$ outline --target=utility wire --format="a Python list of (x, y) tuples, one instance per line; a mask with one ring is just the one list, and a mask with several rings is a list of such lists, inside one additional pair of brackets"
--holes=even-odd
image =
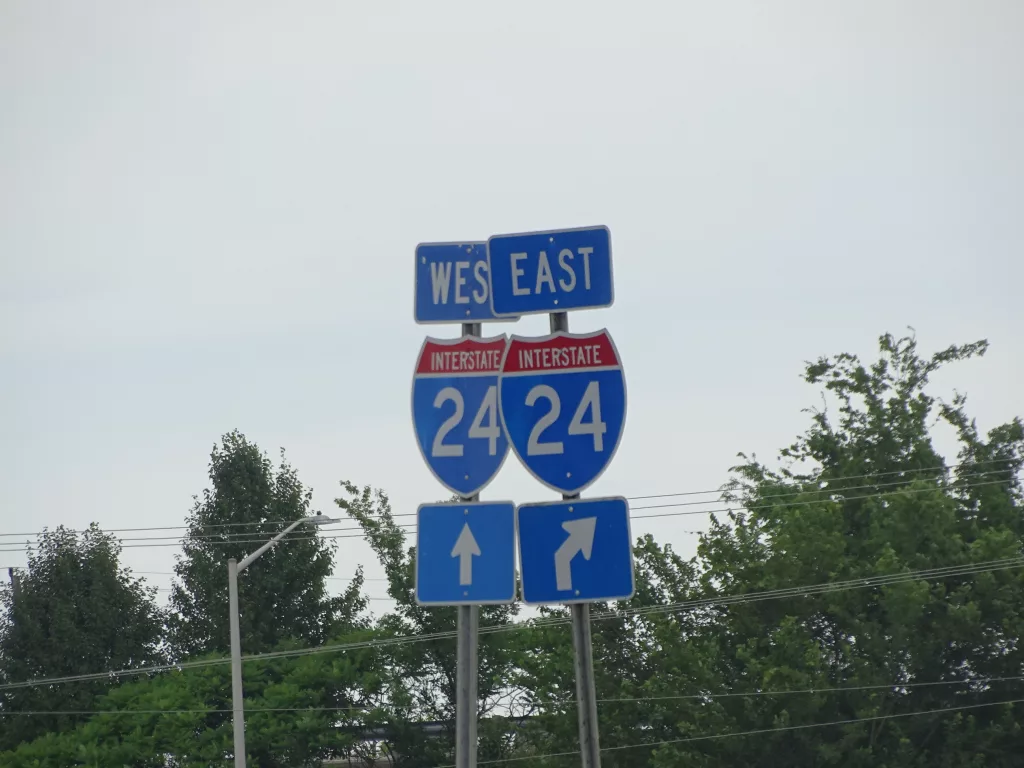
[[(798, 587), (679, 602), (663, 605), (591, 613), (591, 621), (624, 619), (718, 605), (730, 605), (791, 597), (811, 596), (828, 592), (888, 585), (930, 578), (959, 576), (1024, 567), (1024, 558), (1011, 558), (1003, 560), (982, 562), (960, 566), (899, 573), (835, 583), (835, 587), (828, 582), (807, 587)], [(379, 646), (400, 645), (456, 638), (454, 630), (393, 638), (383, 640), (322, 646), (305, 649), (270, 652), (244, 657), (246, 661), (282, 658)], [(553, 616), (507, 625), (485, 625), (478, 629), (480, 635), (537, 628), (569, 625), (571, 621), (568, 616)]]
[[(915, 469), (896, 470), (855, 475), (845, 475), (838, 477), (801, 480), (794, 478), (787, 481), (796, 484), (818, 484), (820, 491), (831, 490), (835, 492), (864, 488), (881, 487), (873, 483), (856, 486), (841, 486), (837, 484), (850, 480), (859, 480), (900, 475), (901, 479), (892, 484), (898, 485), (918, 480), (917, 475), (925, 473), (948, 472), (958, 471), (963, 468), (972, 468), (986, 466), (992, 464), (1005, 464), (1016, 460), (1012, 458), (1001, 458), (946, 466), (940, 465)], [(742, 490), (746, 487), (741, 484), (734, 488), (727, 484), (713, 490), (680, 492), (632, 496), (629, 500), (648, 500), (683, 496), (704, 495)], [(771, 494), (765, 494), (762, 498), (784, 497), (802, 493), (813, 488), (806, 488), (799, 491), (783, 491)], [(1013, 468), (989, 470), (985, 472), (970, 472), (965, 476), (970, 477), (999, 472), (1013, 472)]]
[[(848, 496), (833, 499), (827, 498), (733, 507), (656, 513), (641, 515), (630, 515), (630, 520), (635, 520), (717, 513), (728, 513), (738, 509), (747, 511), (804, 506), (827, 503), (839, 503), (900, 495), (912, 495), (935, 492), (938, 488), (896, 488), (887, 492)], [(214, 534), (207, 537), (144, 537), (136, 539), (128, 538), (123, 541), (163, 542), (142, 544), (123, 544), (122, 549), (164, 547), (179, 547), (184, 542), (200, 541), (223, 546), (231, 545), (264, 544), (264, 539), (213, 540), (220, 534)], [(350, 531), (354, 533), (341, 533), (333, 535), (291, 536), (282, 541), (308, 541), (314, 539), (332, 540), (354, 538), (365, 538), (366, 534), (362, 527), (339, 528), (329, 528), (325, 526), (324, 531)], [(966, 484), (949, 489), (953, 490), (1005, 484), (1006, 479)], [(631, 510), (660, 509), (671, 507), (689, 506), (691, 502), (632, 507)], [(24, 552), (31, 548), (31, 543), (7, 548), (0, 548), (0, 552)], [(415, 524), (394, 523), (396, 527), (402, 529), (415, 529)], [(819, 491), (807, 491), (837, 495), (838, 491), (823, 489)], [(699, 534), (699, 531), (681, 531), (681, 533)], [(404, 514), (391, 517), (409, 516)]]
[[(813, 585), (678, 602), (669, 604), (603, 612), (592, 614), (591, 621), (630, 618), (718, 605), (731, 605), (792, 597), (812, 596), (829, 592), (889, 585), (932, 578), (945, 578), (1024, 567), (1024, 556), (938, 568), (900, 572), (837, 582), (826, 582)], [(261, 661), (343, 651), (380, 648), (451, 639), (457, 635), (453, 630), (433, 633), (326, 645), (300, 649), (276, 651), (244, 656), (243, 661)], [(60, 677), (43, 678), (13, 683), (0, 684), (1, 690), (84, 681), (107, 680), (153, 673), (227, 664), (230, 658), (219, 658)], [(512, 624), (483, 626), (479, 628), (480, 635), (570, 624), (569, 617), (556, 616)]]
[[(906, 480), (881, 484), (869, 484), (838, 489), (828, 487), (807, 489), (799, 491), (764, 495), (765, 499), (785, 498), (815, 493), (822, 493), (832, 497), (850, 490), (858, 490), (901, 487), (907, 485)], [(675, 507), (705, 506), (719, 502), (719, 499), (703, 501), (675, 502), (667, 504), (632, 506), (631, 510), (657, 509)], [(232, 535), (232, 532), (188, 534), (188, 541), (196, 541), (220, 539)], [(181, 541), (183, 536), (158, 536), (156, 537), (119, 537), (119, 541), (157, 541), (166, 540)], [(336, 527), (332, 525), (323, 525), (317, 530), (334, 532), (361, 531), (361, 526), (351, 527)], [(996, 470), (972, 474), (970, 477), (977, 478), (1002, 474), (1007, 474), (1010, 470)], [(776, 504), (765, 504), (749, 508), (769, 508), (775, 506), (787, 506), (791, 504), (803, 504), (815, 502), (802, 501)], [(259, 523), (217, 524), (208, 527), (218, 527), (222, 525), (243, 525), (274, 526), (273, 522)], [(417, 513), (392, 513), (391, 518), (417, 517)], [(851, 497), (843, 496), (844, 500), (870, 497), (880, 495), (877, 491), (871, 494)], [(971, 482), (956, 487), (977, 487), (983, 483)], [(935, 489), (908, 489), (907, 492), (928, 492)], [(1008, 481), (1009, 477), (987, 483), (998, 484)], [(257, 532), (245, 531), (237, 533), (242, 536), (251, 535)], [(633, 497), (639, 499), (662, 498), (663, 496), (654, 497)], [(692, 514), (704, 514), (708, 510), (700, 510)], [(111, 529), (108, 533), (130, 529)], [(277, 531), (271, 530), (264, 533), (271, 535)], [(736, 506), (743, 507), (742, 503)], [(242, 540), (233, 540), (237, 543)]]
[[(395, 598), (388, 597), (368, 596), (362, 596), (358, 599), (364, 599), (373, 602), (378, 602), (382, 601), (391, 602), (396, 602)], [(173, 591), (173, 588), (155, 587), (154, 590), (159, 593), (169, 593)]]
[[(178, 575), (172, 570), (135, 570), (133, 567), (131, 573), (137, 573), (141, 575)], [(330, 582), (354, 582), (356, 577), (323, 577)], [(373, 579), (365, 577), (361, 581), (368, 582), (386, 582), (389, 580), (377, 578)], [(0, 564), (0, 568), (6, 567)]]
[[(792, 597), (810, 597), (837, 591), (844, 591), (852, 589), (878, 587), (926, 579), (948, 578), (1024, 567), (1024, 558), (1017, 557), (981, 563), (926, 570), (824, 583), (808, 587), (788, 588), (679, 602), (665, 606), (653, 606), (614, 612), (611, 617), (620, 616), (628, 617), (722, 605), (726, 606)], [(538, 623), (546, 621), (542, 618)]]
[[(988, 684), (998, 682), (1011, 682), (1024, 680), (1024, 675), (1015, 676), (924, 682), (909, 682), (863, 686), (842, 686), (814, 689), (787, 689), (768, 691), (707, 693), (670, 696), (648, 696), (629, 698), (605, 698), (597, 699), (598, 704), (619, 703), (643, 703), (686, 699), (701, 700), (741, 697), (754, 697), (851, 692), (867, 690), (897, 690), (914, 688), (955, 685)], [(52, 710), (0, 711), (0, 716), (46, 716), (69, 715), (81, 716), (116, 715), (165, 715), (180, 714), (203, 715), (233, 712), (232, 708), (193, 708), (189, 709), (107, 710)], [(385, 705), (364, 705), (329, 707), (264, 707), (248, 704), (245, 710), (247, 714), (268, 713), (370, 712), (379, 709), (385, 709)], [(565, 702), (550, 702), (551, 706), (575, 706), (574, 700)]]
[[(788, 497), (816, 491), (836, 493), (855, 490), (904, 485), (916, 479), (911, 477), (884, 484), (871, 483), (854, 486), (834, 487), (834, 484), (850, 480), (885, 477), (895, 475), (917, 475), (922, 473), (949, 472), (961, 467), (971, 468), (993, 464), (1005, 464), (1014, 460), (1009, 457), (949, 466), (938, 465), (930, 467), (854, 475), (820, 480), (828, 485), (763, 495), (765, 499)], [(626, 499), (634, 501), (716, 494), (720, 496), (730, 491), (729, 487), (723, 486), (715, 489), (632, 496)], [(243, 527), (253, 528), (266, 527), (272, 529), (265, 532), (271, 535), (276, 532), (272, 527), (286, 524), (291, 521), (259, 521), (257, 522), (215, 523), (202, 526), (203, 530), (214, 528)], [(177, 530), (189, 530), (189, 525), (177, 526), (136, 527), (104, 529), (105, 533), (168, 531)], [(1000, 473), (1013, 473), (1013, 468), (969, 473), (966, 477), (978, 477)], [(40, 536), (43, 531), (29, 532), (0, 533), (0, 537)], [(716, 499), (706, 501), (684, 502), (668, 506), (685, 506), (715, 503)], [(391, 517), (414, 517), (417, 513), (397, 513)], [(648, 506), (639, 506), (634, 509), (659, 508)], [(84, 528), (71, 532), (82, 533)]]
[[(996, 682), (1007, 682), (1024, 680), (1024, 675), (1012, 676), (991, 677), (960, 680), (928, 681), (924, 682), (910, 681), (887, 684), (880, 684), (830, 687), (739, 692), (709, 693), (663, 696), (653, 696), (637, 698), (614, 698), (598, 699), (598, 703), (628, 703), (652, 701), (699, 700), (740, 697), (755, 697), (808, 694), (807, 695), (880, 690), (897, 690), (952, 685), (967, 685), (978, 684), (985, 685)], [(576, 704), (575, 699), (571, 703)]]
[[(870, 716), (819, 723), (804, 724), (743, 731), (737, 731), (650, 742), (645, 742), (601, 748), (600, 752), (611, 752), (642, 748), (652, 748), (711, 740), (759, 735), (870, 722), (884, 720), (937, 714), (1006, 705), (1014, 705), (1024, 703), (1024, 698), (1001, 701), (971, 704), (920, 711)], [(539, 760), (556, 757), (580, 755), (579, 749), (574, 751), (479, 761), (477, 765), (494, 765), (507, 763)], [(436, 768), (457, 768), (457, 766), (448, 764)]]
[[(797, 587), (772, 591), (681, 602), (660, 606), (653, 606), (592, 614), (592, 621), (626, 618), (677, 611), (720, 604), (727, 605), (796, 596), (807, 596), (846, 589), (888, 585), (931, 577), (965, 575), (1024, 566), (1024, 557), (1012, 559), (897, 574), (832, 584), (826, 583), (803, 588)], [(434, 633), (328, 645), (309, 648), (262, 653), (243, 657), (244, 661), (267, 660), (333, 652), (386, 647), (450, 639), (457, 635), (452, 630)], [(46, 684), (105, 679), (229, 663), (229, 658), (222, 658), (143, 668), (121, 670), (60, 678), (51, 678), (0, 685), (0, 690)], [(509, 625), (495, 625), (480, 627), (480, 634), (565, 625), (570, 621), (565, 617), (551, 617)]]

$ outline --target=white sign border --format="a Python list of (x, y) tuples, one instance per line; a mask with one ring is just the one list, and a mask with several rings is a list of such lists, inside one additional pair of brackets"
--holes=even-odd
[[(516, 563), (518, 551), (518, 508), (514, 502), (509, 500), (478, 501), (423, 503), (418, 506), (416, 514), (417, 519), (416, 542), (416, 560), (414, 564), (414, 589), (413, 593), (414, 600), (417, 605), (428, 607), (451, 607), (463, 605), (506, 605), (513, 604), (519, 601), (519, 586), (517, 576)], [(455, 602), (443, 601), (420, 601), (419, 596), (419, 559), (420, 553), (421, 511), (426, 507), (452, 507), (450, 508), (481, 506), (492, 506), (495, 505), (505, 505), (513, 507), (513, 558), (512, 595), (510, 599), (493, 601), (479, 601), (467, 599)]]
[[(512, 318), (517, 319), (525, 315), (583, 311), (608, 308), (614, 304), (615, 297), (613, 253), (610, 229), (607, 225), (593, 225), (579, 227), (494, 235), (490, 236), (486, 242), (486, 256), (488, 265), (489, 297), (492, 315), (497, 319)], [(602, 230), (606, 231), (608, 239), (608, 254), (610, 285), (610, 299), (606, 304), (594, 305), (563, 310), (557, 308), (541, 309), (505, 314), (496, 312), (494, 307), (493, 268), (491, 261), (491, 240), (499, 238), (536, 236), (537, 235), (555, 235), (576, 232)]]
[[(501, 366), (497, 372), (498, 384), (497, 396), (498, 400), (497, 408), (500, 425), (506, 441), (506, 451), (493, 474), (487, 481), (468, 494), (451, 487), (439, 477), (428, 459), (425, 447), (421, 444), (415, 420), (415, 383), (419, 376), (416, 370), (428, 344), (436, 344), (446, 346), (453, 346), (468, 340), (484, 343), (492, 343), (500, 339), (504, 340), (505, 346), (501, 359), (503, 363), (508, 350), (509, 336), (503, 333), (490, 337), (482, 337), (465, 335), (445, 339), (426, 336), (416, 357), (410, 391), (410, 414), (412, 422), (414, 437), (422, 459), (436, 480), (446, 489), (457, 495), (469, 497), (477, 494), (491, 483), (498, 475), (512, 450), (512, 444), (501, 418), (500, 393)], [(478, 373), (468, 375), (482, 375)]]
[[(512, 315), (494, 316), (492, 297), (493, 288), (491, 281), (489, 253), (487, 247), (487, 241), (470, 241), (456, 242), (421, 242), (416, 245), (414, 252), (413, 311), (414, 322), (419, 325), (437, 325), (467, 323), (488, 323), (507, 322), (512, 323), (518, 321), (520, 315)], [(484, 259), (487, 263), (488, 269), (488, 304), (493, 317), (485, 318), (476, 318), (432, 320), (420, 320), (417, 316), (417, 294), (419, 267), (419, 249), (424, 246), (449, 246), (461, 248), (467, 246), (484, 246)]]
[[(628, 412), (628, 389), (622, 360), (613, 338), (606, 327), (589, 333), (576, 333), (561, 331), (539, 337), (522, 336), (514, 334), (508, 337), (499, 372), (498, 383), (498, 408), (502, 426), (509, 445), (510, 452), (514, 452), (517, 458), (526, 471), (545, 487), (563, 494), (576, 495), (581, 493), (599, 480), (611, 465), (620, 446), (625, 432)], [(621, 372), (623, 381), (623, 409), (622, 426), (615, 444), (604, 466), (596, 476), (584, 485), (572, 490), (556, 487), (540, 478), (527, 464), (516, 448), (507, 427), (502, 405), (502, 385), (507, 377), (504, 372), (505, 361), (516, 340), (534, 343), (539, 343), (557, 338), (570, 338), (580, 340), (594, 338), (605, 335), (611, 345), (617, 360), (616, 368)], [(538, 375), (584, 372), (587, 368), (564, 370), (547, 370)], [(522, 374), (516, 373), (508, 376), (517, 376)], [(612, 366), (604, 366), (605, 371)]]
[[(631, 525), (631, 517), (630, 506), (627, 498), (623, 496), (605, 496), (585, 499), (565, 499), (557, 501), (533, 502), (517, 505), (515, 515), (515, 527), (517, 538), (517, 547), (519, 551), (519, 583), (520, 600), (524, 605), (535, 606), (589, 604), (601, 602), (624, 601), (632, 599), (636, 593), (636, 580), (635, 557), (633, 550), (633, 535)], [(523, 581), (522, 550), (519, 538), (519, 518), (520, 510), (524, 507), (541, 507), (559, 505), (570, 505), (576, 503), (584, 504), (588, 503), (620, 500), (625, 504), (631, 580), (631, 590), (628, 595), (613, 597), (559, 600), (535, 602), (528, 602), (525, 598), (525, 582)]]

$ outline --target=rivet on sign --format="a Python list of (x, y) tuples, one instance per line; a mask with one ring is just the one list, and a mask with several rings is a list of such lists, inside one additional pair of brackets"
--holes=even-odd
[(421, 263), (426, 264), (427, 262), (426, 258), (425, 257), (421, 257)]
[(464, 596), (467, 596), (468, 598), (468, 591), (464, 591)]
[(580, 591), (578, 590), (576, 590), (575, 593), (576, 596), (578, 596), (580, 595)]
[(469, 475), (467, 473), (464, 477), (464, 479), (468, 480), (469, 479)]
[(549, 242), (554, 242), (554, 237), (552, 236), (553, 237), (549, 237)]
[(472, 251), (472, 247), (468, 245), (466, 249), (467, 253), (471, 253)]
[(569, 477), (571, 477), (571, 472), (567, 472), (566, 475), (567, 479)]
[(468, 515), (469, 514), (469, 510), (470, 509), (466, 508), (464, 509), (464, 513)]
[(468, 317), (471, 313), (471, 310), (466, 310), (466, 314)]
[(552, 302), (556, 305), (558, 304), (558, 300), (556, 299)]

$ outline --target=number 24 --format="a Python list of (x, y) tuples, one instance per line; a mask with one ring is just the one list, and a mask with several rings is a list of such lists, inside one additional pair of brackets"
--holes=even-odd
[[(556, 391), (548, 385), (537, 385), (530, 390), (524, 403), (532, 408), (540, 398), (547, 399), (551, 406), (548, 412), (538, 420), (531, 431), (527, 446), (527, 455), (559, 455), (564, 453), (564, 443), (560, 441), (541, 442), (540, 438), (543, 432), (558, 419), (561, 411), (561, 401)], [(588, 385), (568, 427), (568, 435), (592, 435), (594, 452), (602, 452), (604, 448), (603, 438), (608, 429), (601, 416), (599, 383), (593, 380)], [(433, 457), (460, 457), (464, 455), (464, 445), (456, 443), (445, 443), (444, 439), (462, 420), (465, 410), (465, 403), (461, 392), (453, 387), (445, 387), (438, 392), (433, 404), (436, 409), (451, 401), (455, 404), (455, 411), (441, 426), (435, 436), (431, 452)], [(468, 437), (488, 439), (488, 454), (494, 456), (497, 451), (497, 441), (502, 432), (497, 420), (497, 386), (490, 386), (468, 430)], [(592, 419), (588, 422), (582, 421), (589, 408)]]
[[(540, 438), (543, 432), (558, 419), (561, 411), (560, 399), (556, 391), (548, 385), (537, 385), (531, 389), (527, 395), (525, 404), (531, 407), (541, 398), (548, 400), (551, 406), (548, 412), (538, 420), (531, 431), (527, 446), (527, 455), (560, 455), (564, 453), (564, 443), (560, 441), (541, 442)], [(590, 381), (568, 427), (568, 435), (592, 435), (594, 452), (604, 452), (603, 436), (607, 431), (607, 424), (602, 421), (601, 414), (599, 385), (597, 381)], [(588, 409), (591, 413), (591, 422), (584, 422), (583, 419)]]
[[(445, 387), (439, 391), (433, 403), (434, 408), (439, 408), (449, 401), (455, 402), (455, 411), (440, 427), (434, 439), (431, 452), (433, 457), (460, 457), (464, 455), (464, 445), (456, 443), (445, 444), (444, 439), (452, 429), (460, 423), (464, 415), (465, 407), (464, 399), (460, 391), (453, 387)], [(494, 456), (497, 452), (497, 441), (501, 434), (497, 413), (497, 387), (491, 385), (488, 389), (468, 431), (468, 437), (488, 439), (488, 454)]]

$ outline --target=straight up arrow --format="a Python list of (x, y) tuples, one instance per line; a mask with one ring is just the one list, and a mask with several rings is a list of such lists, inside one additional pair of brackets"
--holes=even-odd
[(578, 553), (582, 553), (584, 559), (589, 560), (591, 556), (597, 518), (592, 517), (562, 522), (562, 528), (570, 534), (555, 553), (556, 584), (559, 591), (567, 591), (572, 589), (571, 562)]
[(472, 556), (480, 556), (481, 552), (468, 524), (466, 522), (451, 552), (451, 558), (460, 557), (459, 570), (459, 586), (468, 586), (472, 584)]

